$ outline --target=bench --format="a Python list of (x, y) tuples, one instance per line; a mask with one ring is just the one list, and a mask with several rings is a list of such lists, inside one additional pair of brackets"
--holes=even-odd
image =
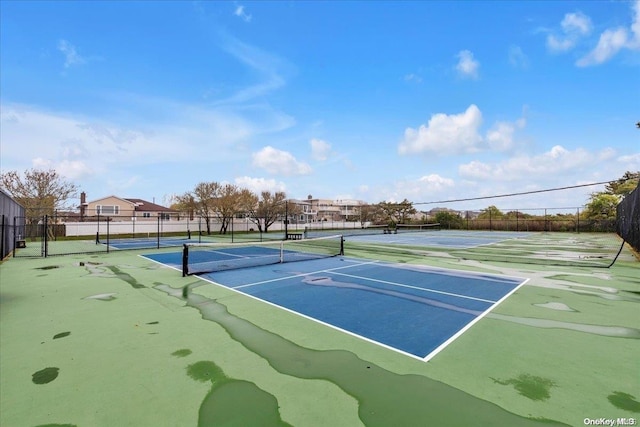
[(24, 240), (17, 240), (16, 243), (16, 248), (26, 248), (26, 241)]
[(303, 236), (303, 233), (287, 233), (286, 236), (286, 240), (302, 240)]

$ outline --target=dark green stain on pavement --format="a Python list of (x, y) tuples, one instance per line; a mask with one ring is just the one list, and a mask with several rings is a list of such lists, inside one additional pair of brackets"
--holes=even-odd
[(126, 282), (136, 289), (145, 288), (147, 287), (137, 281), (134, 277), (115, 266), (105, 266), (114, 273), (116, 277)]
[[(353, 353), (343, 350), (316, 350), (303, 347), (237, 316), (230, 314), (225, 305), (191, 291), (186, 301), (187, 306), (197, 309), (205, 320), (213, 321), (225, 329), (232, 339), (266, 360), (278, 372), (298, 378), (329, 381), (357, 400), (359, 407), (359, 417), (366, 426), (417, 425), (461, 426), (466, 425), (557, 426), (564, 424), (551, 420), (527, 418), (513, 414), (492, 403), (475, 397), (448, 385), (421, 375), (394, 373), (361, 359)], [(155, 288), (182, 300), (182, 290), (159, 284)]]
[(57, 339), (66, 337), (70, 335), (72, 333), (69, 331), (65, 331), (67, 332), (62, 332), (57, 334), (53, 336), (53, 339)]
[(537, 401), (547, 400), (550, 396), (550, 390), (555, 384), (552, 380), (527, 374), (522, 374), (515, 378), (504, 380), (491, 379), (495, 382), (502, 385), (512, 385), (518, 393), (532, 400)]
[(623, 392), (617, 391), (609, 395), (608, 399), (611, 404), (620, 409), (636, 413), (640, 413), (640, 402), (636, 401), (635, 396)]
[(171, 354), (172, 356), (179, 357), (184, 357), (188, 356), (193, 353), (192, 352), (190, 349), (179, 349)]
[(219, 366), (210, 361), (200, 361), (187, 366), (187, 374), (193, 379), (200, 382), (212, 382), (212, 387), (205, 397), (199, 410), (198, 427), (217, 425), (252, 426), (291, 426), (281, 419), (277, 399), (272, 395), (259, 388), (256, 384), (242, 380), (237, 380), (227, 377)]
[(48, 367), (43, 369), (32, 374), (32, 382), (39, 385), (46, 384), (51, 382), (55, 380), (58, 376), (59, 372), (59, 368), (55, 367)]

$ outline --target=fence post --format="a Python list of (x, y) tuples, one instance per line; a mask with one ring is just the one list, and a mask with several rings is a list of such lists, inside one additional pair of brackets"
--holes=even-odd
[(16, 255), (16, 247), (17, 241), (18, 239), (16, 237), (17, 223), (16, 218), (14, 215), (13, 224), (13, 229), (14, 231), (13, 236), (14, 234), (12, 241), (13, 239), (12, 250), (13, 256), (15, 259)]
[(107, 238), (106, 236), (107, 243), (107, 253), (111, 252), (110, 251), (110, 234), (109, 217), (105, 217), (106, 219)]
[(47, 258), (48, 240), (48, 215), (44, 215), (43, 219), (42, 236), (42, 253), (43, 257)]
[(547, 210), (545, 207), (544, 212), (544, 231), (546, 232), (550, 231), (548, 229), (548, 225), (547, 220), (548, 222), (547, 214)]
[(6, 236), (7, 234), (5, 230), (5, 216), (3, 213), (2, 216), (1, 226), (0, 233), (0, 259), (3, 259), (5, 255), (5, 251), (4, 251)]

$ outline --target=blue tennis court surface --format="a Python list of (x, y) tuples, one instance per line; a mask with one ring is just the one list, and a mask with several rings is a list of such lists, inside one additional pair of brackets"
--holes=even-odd
[[(429, 268), (421, 266), (370, 261), (344, 257), (333, 257), (316, 260), (286, 263), (203, 274), (199, 277), (293, 312), (364, 339), (417, 358), (427, 360), (431, 358), (524, 283), (526, 279)], [(181, 269), (181, 253), (145, 254), (148, 259)], [(230, 257), (239, 256), (236, 250)]]
[(356, 235), (345, 237), (346, 241), (351, 240), (355, 242), (406, 245), (413, 245), (443, 247), (458, 249), (464, 249), (497, 243), (507, 240), (514, 239), (525, 238), (533, 234), (528, 232), (493, 232), (449, 230), (442, 230), (440, 231), (412, 232), (407, 232), (395, 234), (382, 234), (364, 235), (360, 236)]
[(184, 237), (186, 238), (160, 238), (160, 241), (156, 238), (134, 238), (112, 239), (107, 242), (105, 241), (100, 243), (107, 245), (112, 249), (126, 250), (131, 249), (143, 249), (163, 247), (172, 247), (181, 246), (184, 244), (189, 244), (195, 241)]

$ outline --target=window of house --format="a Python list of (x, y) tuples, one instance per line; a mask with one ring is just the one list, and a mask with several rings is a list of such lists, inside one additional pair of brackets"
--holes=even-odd
[(96, 214), (99, 215), (118, 215), (119, 213), (119, 206), (117, 205), (97, 205), (96, 208)]

